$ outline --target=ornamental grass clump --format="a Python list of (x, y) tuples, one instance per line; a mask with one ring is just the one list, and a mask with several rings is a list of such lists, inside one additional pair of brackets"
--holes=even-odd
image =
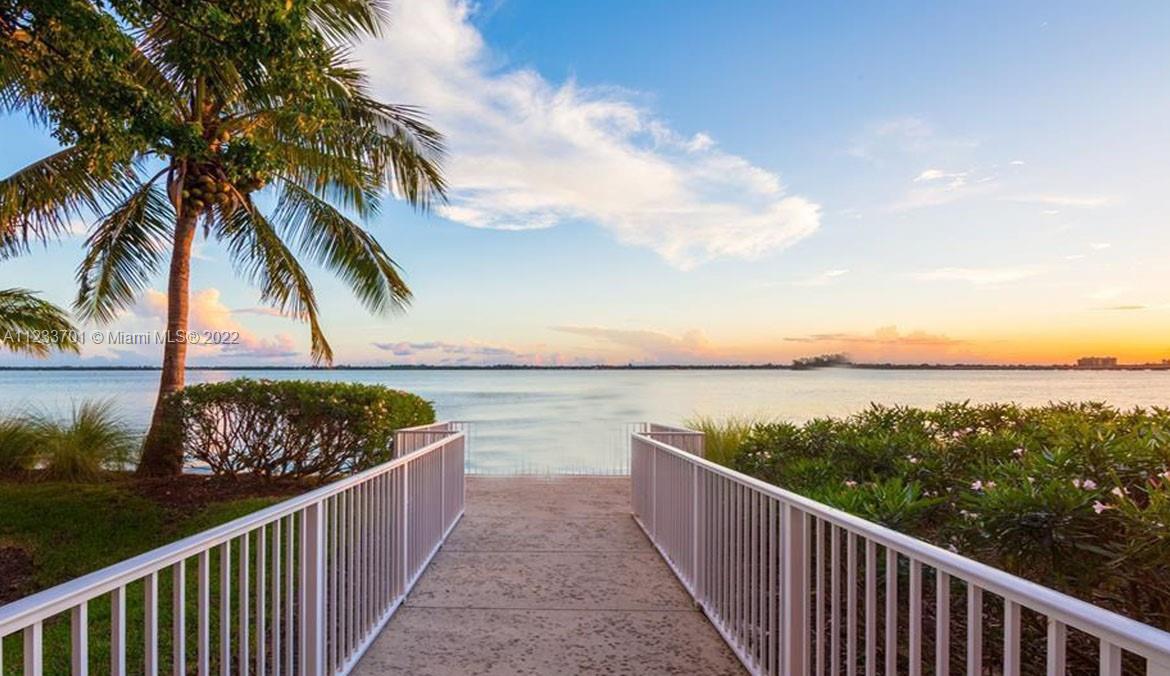
[(59, 481), (86, 482), (100, 480), (109, 472), (126, 470), (132, 467), (139, 449), (140, 440), (117, 413), (111, 400), (85, 401), (74, 406), (68, 419), (62, 420), (46, 414), (34, 415), (22, 420), (12, 421), (16, 426), (25, 428), (16, 434), (30, 444), (32, 464), (40, 469), (39, 478)]

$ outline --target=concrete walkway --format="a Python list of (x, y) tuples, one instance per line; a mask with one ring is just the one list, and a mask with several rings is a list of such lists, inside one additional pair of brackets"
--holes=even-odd
[(630, 516), (628, 478), (507, 478), (467, 477), (467, 513), (405, 601), (354, 671), (360, 676), (391, 674), (742, 674), (741, 665), (678, 582)]

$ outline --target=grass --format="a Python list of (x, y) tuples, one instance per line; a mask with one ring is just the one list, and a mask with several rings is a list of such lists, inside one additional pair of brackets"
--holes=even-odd
[[(17, 546), (30, 554), (35, 571), (22, 593), (33, 593), (279, 502), (281, 497), (246, 497), (214, 502), (195, 509), (172, 509), (140, 494), (130, 478), (93, 483), (50, 481), (0, 480), (0, 546)], [(109, 624), (110, 608), (108, 597), (90, 602), (90, 663), (94, 674), (109, 670), (109, 632), (102, 629)], [(69, 673), (69, 617), (57, 617), (45, 624), (46, 674)], [(127, 658), (131, 673), (142, 668), (141, 620), (144, 610), (142, 583), (128, 587), (127, 610), (130, 619)], [(20, 673), (20, 636), (8, 636), (2, 641), (4, 675)], [(169, 627), (170, 574), (160, 575), (160, 626)], [(169, 632), (160, 632), (161, 646), (169, 656)], [(217, 580), (218, 561), (213, 560), (213, 580)], [(187, 579), (192, 579), (196, 571), (190, 566)]]
[(684, 427), (704, 433), (704, 458), (726, 466), (731, 465), (753, 428), (766, 422), (764, 418), (757, 416), (730, 416), (719, 418), (711, 416), (695, 416), (684, 421)]

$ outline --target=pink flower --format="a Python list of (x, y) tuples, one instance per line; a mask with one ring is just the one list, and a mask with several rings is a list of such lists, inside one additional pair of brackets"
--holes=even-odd
[(1091, 479), (1073, 479), (1072, 483), (1074, 487), (1086, 490), (1094, 490), (1098, 488), (1097, 483)]
[(980, 480), (976, 480), (971, 484), (971, 488), (976, 491), (982, 491), (984, 488), (984, 483)]
[(1124, 489), (1119, 487), (1114, 487), (1110, 492), (1114, 495), (1120, 498), (1123, 498), (1127, 495)]
[(1109, 509), (1113, 509), (1113, 507), (1105, 504), (1099, 501), (1094, 501), (1092, 508), (1098, 515)]
[(852, 488), (857, 486), (858, 485), (856, 481), (850, 480), (845, 480), (844, 483), (846, 486)]

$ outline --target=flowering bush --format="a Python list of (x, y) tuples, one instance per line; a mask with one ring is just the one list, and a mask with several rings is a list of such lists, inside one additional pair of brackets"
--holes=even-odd
[(392, 458), (394, 432), (402, 428), (435, 422), (432, 404), (412, 394), (374, 385), (350, 383), (236, 379), (237, 380), (188, 386), (170, 399), (170, 421), (183, 446), (186, 462), (204, 465), (217, 474), (250, 473), (257, 476), (327, 479), (376, 465)]
[(845, 419), (816, 419), (802, 425), (779, 423), (755, 425), (730, 464), (741, 471), (1163, 629), (1170, 628), (1170, 410), (1160, 408), (1121, 410), (1099, 403), (1064, 403), (1030, 408), (1007, 404), (948, 403), (931, 410), (877, 405)]

